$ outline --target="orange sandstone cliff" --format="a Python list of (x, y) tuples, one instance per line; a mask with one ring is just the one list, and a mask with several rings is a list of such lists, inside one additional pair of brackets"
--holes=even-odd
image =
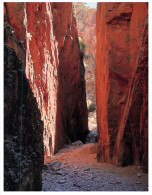
[(131, 164), (142, 165), (144, 170), (148, 171), (148, 15), (148, 7), (147, 3), (98, 3), (96, 22), (97, 41), (96, 52), (96, 87), (97, 109), (97, 116), (99, 143), (98, 152), (97, 156), (99, 161), (113, 163), (117, 165), (123, 166)]
[(59, 149), (63, 147), (63, 145), (79, 139), (85, 142), (85, 134), (87, 134), (87, 114), (85, 90), (84, 71), (83, 63), (80, 55), (80, 51), (77, 34), (75, 18), (73, 16), (72, 3), (27, 3), (26, 6), (25, 20), (26, 32), (26, 73), (29, 80), (35, 96), (37, 99), (39, 107), (41, 111), (42, 119), (44, 122), (44, 135), (45, 154), (48, 155), (55, 152)]
[[(14, 31), (15, 37), (17, 41), (22, 40), (26, 51), (22, 51), (25, 56), (25, 71), (35, 97), (36, 97), (41, 114), (42, 121), (44, 122), (44, 132), (43, 134), (45, 151), (45, 155), (50, 155), (63, 147), (63, 145), (79, 139), (85, 142), (85, 136), (88, 130), (87, 123), (87, 113), (85, 89), (84, 68), (79, 46), (78, 38), (75, 19), (73, 15), (73, 10), (72, 3), (6, 3), (5, 6), (7, 18), (8, 22)], [(8, 44), (12, 45), (13, 41), (9, 40)], [(15, 51), (19, 53), (18, 47)], [(14, 13), (14, 19), (12, 16)]]
[[(6, 110), (6, 115), (5, 119), (6, 123), (12, 117), (11, 123), (7, 126), (5, 124), (5, 140), (7, 143), (7, 137), (15, 136), (19, 132), (14, 127), (18, 119), (21, 124), (23, 119), (24, 126), (23, 132), (22, 138), (19, 136), (17, 140), (12, 140), (12, 145), (19, 144), (14, 150), (21, 157), (21, 148), (25, 149), (22, 154), (22, 158), (9, 164), (7, 163), (13, 154), (7, 152), (11, 146), (11, 141), (5, 148), (5, 165), (9, 165), (6, 170), (5, 190), (41, 190), (42, 179), (41, 177), (43, 162), (43, 154), (49, 156), (55, 153), (66, 144), (79, 140), (85, 142), (85, 138), (88, 132), (88, 124), (85, 86), (84, 73), (83, 56), (81, 55), (76, 26), (76, 21), (73, 15), (73, 10), (72, 3), (48, 3), (4, 3), (4, 32), (6, 49), (5, 50), (5, 62), (6, 69), (11, 66), (10, 72), (5, 74), (5, 81), (12, 82), (18, 98), (12, 92), (12, 99), (8, 103), (7, 96), (7, 92), (10, 86), (5, 84)], [(27, 158), (28, 154), (32, 159), (33, 164), (27, 167), (27, 172), (20, 174), (19, 170), (24, 168), (23, 158), (26, 164), (29, 159)], [(14, 105), (17, 104), (20, 100), (20, 106), (16, 112), (21, 109), (22, 114), (26, 114), (24, 118), (19, 114), (11, 114), (15, 112)], [(18, 89), (21, 79), (16, 75), (23, 72), (23, 85)], [(17, 74), (14, 76), (15, 82), (10, 80), (11, 74)], [(30, 150), (27, 149), (28, 145), (31, 147), (31, 154), (29, 154)], [(41, 119), (43, 122), (43, 128), (40, 124)], [(21, 179), (17, 180), (15, 174)], [(20, 164), (20, 168), (14, 168)], [(18, 65), (18, 59), (21, 63)], [(44, 144), (44, 153), (43, 150), (43, 142)], [(28, 84), (28, 89), (25, 88)], [(16, 73), (13, 72), (15, 68)], [(10, 103), (14, 101), (13, 105)]]

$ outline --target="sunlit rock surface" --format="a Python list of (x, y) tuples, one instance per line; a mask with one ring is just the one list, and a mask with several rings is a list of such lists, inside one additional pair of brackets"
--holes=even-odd
[[(44, 130), (43, 135), (44, 141), (45, 155), (48, 156), (58, 151), (64, 145), (79, 139), (85, 142), (85, 137), (88, 131), (87, 118), (87, 110), (85, 88), (84, 71), (84, 67), (79, 45), (75, 19), (73, 16), (73, 12), (72, 3), (5, 3), (5, 12), (7, 17), (4, 17), (10, 25), (14, 32), (15, 41), (11, 39), (7, 39), (7, 43), (19, 53), (20, 48), (14, 44), (21, 39), (25, 50), (20, 55), (21, 59), (23, 57), (25, 62), (24, 64), (26, 76), (29, 80), (30, 85), (38, 104), (41, 114), (41, 118), (44, 124)], [(12, 18), (12, 13), (16, 13), (14, 18)]]
[(26, 48), (26, 74), (30, 81), (31, 86), (39, 106), (44, 124), (44, 136), (45, 154), (48, 155), (55, 152), (65, 144), (78, 139), (85, 141), (85, 134), (87, 134), (87, 113), (84, 76), (84, 68), (80, 52), (77, 34), (75, 18), (73, 16), (72, 3), (27, 3), (25, 16), (26, 36), (27, 43)]
[(147, 3), (98, 3), (96, 29), (97, 34), (96, 61), (96, 85), (97, 107), (98, 135), (99, 144), (98, 151), (98, 160), (104, 162), (111, 162), (118, 165), (123, 166), (131, 164), (142, 164), (145, 171), (148, 169), (148, 89), (148, 81), (147, 83), (148, 75), (148, 20), (147, 22), (148, 8)]

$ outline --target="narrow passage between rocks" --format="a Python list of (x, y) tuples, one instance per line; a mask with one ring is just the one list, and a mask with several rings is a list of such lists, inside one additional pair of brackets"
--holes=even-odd
[(124, 2), (100, 2), (92, 7), (83, 2), (15, 2), (4, 2), (4, 9), (4, 158), (4, 191), (11, 191), (139, 191), (148, 191), (148, 159), (148, 142), (149, 138), (148, 123), (148, 3)]

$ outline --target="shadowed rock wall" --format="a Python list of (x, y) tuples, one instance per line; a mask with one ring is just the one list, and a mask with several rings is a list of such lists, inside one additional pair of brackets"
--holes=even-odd
[(37, 105), (36, 98), (34, 97), (30, 87), (29, 82), (26, 77), (24, 70), (22, 70), (22, 61), (19, 59), (14, 50), (5, 45), (4, 50), (4, 190), (8, 191), (29, 190), (35, 190), (33, 191), (41, 190), (42, 184), (42, 171), (44, 159), (43, 132), (43, 124), (41, 120), (41, 115)]

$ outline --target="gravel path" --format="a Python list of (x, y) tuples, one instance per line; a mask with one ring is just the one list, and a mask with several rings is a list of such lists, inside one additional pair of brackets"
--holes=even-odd
[(45, 163), (42, 176), (43, 180), (43, 185), (42, 190), (45, 191), (148, 191), (148, 175), (143, 173), (140, 167), (131, 166), (125, 167), (116, 167), (116, 166), (104, 163), (97, 163), (96, 159), (97, 145), (96, 143), (85, 144), (83, 145), (79, 141), (62, 150), (50, 159), (49, 158), (45, 159)]

